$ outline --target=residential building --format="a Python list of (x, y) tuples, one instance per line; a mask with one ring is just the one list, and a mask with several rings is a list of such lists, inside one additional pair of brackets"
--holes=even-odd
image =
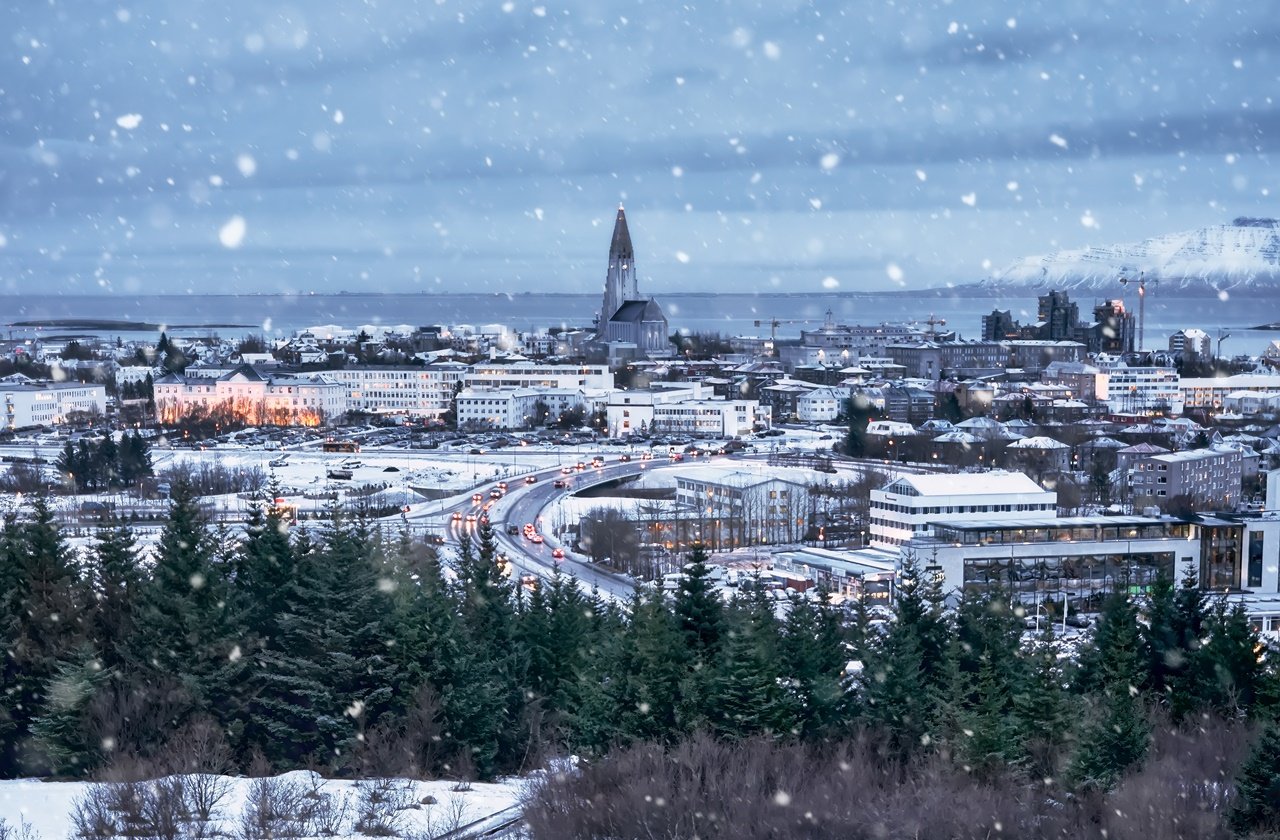
[(796, 404), (796, 415), (799, 420), (806, 423), (827, 422), (834, 420), (840, 415), (850, 396), (849, 389), (828, 387), (815, 389), (797, 397)]
[(606, 365), (536, 363), (529, 361), (518, 361), (508, 364), (484, 363), (475, 365), (466, 371), (462, 381), (465, 387), (482, 388), (549, 388), (569, 390), (606, 390), (614, 388), (614, 376)]
[(1139, 459), (1128, 467), (1127, 484), (1136, 506), (1146, 503), (1162, 506), (1176, 498), (1184, 498), (1196, 509), (1209, 508), (1231, 510), (1239, 503), (1242, 489), (1242, 454), (1238, 449), (1224, 446), (1154, 454)]
[(1043, 518), (1056, 512), (1057, 492), (1045, 490), (1023, 473), (990, 471), (975, 473), (904, 475), (883, 488), (870, 492), (870, 545), (875, 548), (890, 549), (900, 547), (915, 538), (931, 533), (932, 523), (976, 521), (996, 518), (1023, 519)]
[(1212, 341), (1209, 335), (1203, 330), (1191, 328), (1176, 331), (1169, 337), (1168, 348), (1170, 352), (1182, 354), (1186, 359), (1206, 359), (1212, 357)]
[[(986, 341), (966, 341), (944, 342), (923, 341), (917, 343), (891, 344), (886, 346), (885, 353), (895, 364), (903, 365), (908, 376), (935, 380), (952, 373), (975, 373), (1004, 371), (1007, 361), (1007, 350), (1001, 343)], [(860, 361), (861, 366), (868, 367)]]
[(1220, 411), (1224, 409), (1227, 397), (1237, 392), (1246, 391), (1260, 393), (1280, 391), (1280, 375), (1270, 374), (1239, 374), (1225, 377), (1187, 378), (1181, 380), (1179, 386), (1183, 393), (1185, 409), (1202, 409), (1212, 411)]
[(1116, 363), (1102, 369), (1106, 377), (1106, 401), (1111, 412), (1130, 414), (1150, 414), (1159, 413), (1174, 416), (1182, 414), (1184, 410), (1184, 393), (1177, 370), (1171, 367), (1131, 366)]

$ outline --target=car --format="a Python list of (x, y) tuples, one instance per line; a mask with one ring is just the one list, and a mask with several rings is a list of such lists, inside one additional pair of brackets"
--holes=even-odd
[(627, 454), (623, 454), (618, 458), (622, 462), (629, 462), (632, 460), (631, 455)]
[(452, 515), (452, 521), (459, 522), (463, 520), (463, 516), (461, 512), (455, 511)]
[(675, 462), (679, 462), (684, 460), (683, 454), (679, 453), (672, 453), (670, 456), (670, 460)]
[(490, 491), (489, 496), (492, 499), (499, 499), (503, 497), (505, 491), (496, 488)]
[(478, 504), (483, 501), (483, 497), (481, 493), (477, 492), (472, 494), (471, 498), (472, 502)]
[(582, 471), (586, 469), (585, 463), (579, 461), (576, 465), (576, 471)]
[(564, 489), (568, 486), (566, 481), (562, 479), (558, 479), (553, 482), (553, 488), (558, 489)]
[(471, 448), (468, 452), (469, 455), (479, 455), (483, 454), (482, 450), (475, 448)]
[(500, 481), (497, 485), (497, 490), (498, 490), (504, 493), (508, 490), (508, 483), (505, 481)]
[(472, 513), (466, 515), (465, 519), (468, 524), (473, 524), (477, 522), (478, 518), (476, 514)]
[(564, 559), (565, 553), (562, 548), (555, 548), (552, 552), (552, 557), (557, 560)]
[(534, 533), (529, 537), (530, 541), (536, 544), (541, 544), (545, 541), (541, 534)]
[(520, 535), (520, 528), (516, 524), (512, 523), (506, 526), (506, 533), (510, 535)]
[(526, 476), (524, 480), (526, 484), (531, 484), (536, 483), (537, 479), (535, 475)]
[(561, 474), (566, 475), (571, 475), (574, 471), (573, 467), (566, 466), (561, 469)]

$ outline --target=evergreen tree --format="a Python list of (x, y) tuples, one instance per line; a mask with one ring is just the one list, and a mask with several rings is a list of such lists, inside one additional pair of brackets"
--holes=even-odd
[(1125, 593), (1117, 592), (1109, 597), (1101, 614), (1094, 644), (1095, 655), (1092, 660), (1096, 669), (1096, 686), (1090, 694), (1091, 712), (1086, 719), (1078, 740), (1078, 749), (1073, 762), (1072, 776), (1082, 786), (1104, 790), (1112, 788), (1124, 773), (1142, 761), (1147, 752), (1150, 730), (1143, 706), (1141, 689), (1149, 659), (1141, 638), (1135, 608)]
[(5, 561), (14, 563), (14, 572), (8, 576), (11, 588), (0, 594), (5, 604), (0, 616), (5, 621), (0, 633), (8, 655), (0, 659), (0, 685), (4, 691), (8, 717), (6, 737), (0, 744), (0, 776), (8, 777), (49, 770), (47, 760), (30, 740), (30, 726), (47, 702), (46, 690), (62, 662), (84, 641), (85, 631), (82, 622), (87, 602), (86, 592), (71, 554), (55, 521), (47, 498), (38, 495), (32, 501), (28, 520), (8, 519), (3, 547)]
[(240, 653), (229, 624), (227, 570), (215, 561), (215, 543), (191, 483), (182, 478), (174, 482), (168, 516), (156, 547), (153, 574), (134, 613), (135, 628), (130, 653), (133, 661), (146, 665), (145, 682), (136, 687), (143, 693), (168, 693), (176, 715), (183, 719), (193, 714), (220, 711), (239, 666)]
[(1065, 689), (1066, 679), (1059, 661), (1051, 627), (1046, 627), (1024, 655), (1025, 665), (1022, 678), (1013, 692), (1014, 760), (1034, 780), (1054, 779), (1061, 768), (1061, 758), (1072, 723), (1073, 704)]
[(111, 677), (91, 649), (86, 646), (74, 652), (69, 658), (59, 662), (45, 690), (46, 701), (31, 727), (31, 733), (41, 755), (52, 772), (62, 775), (84, 775), (98, 767), (110, 751), (100, 735), (93, 731), (88, 718), (88, 709), (94, 698)]
[(1273, 836), (1280, 832), (1280, 774), (1275, 770), (1280, 764), (1280, 728), (1273, 722), (1265, 726), (1235, 779), (1235, 797), (1228, 814), (1228, 823), (1237, 836)]
[(781, 686), (782, 674), (779, 652), (778, 628), (770, 607), (741, 597), (726, 617), (727, 634), (711, 678), (706, 714), (714, 731), (731, 738), (741, 738), (761, 734), (789, 733), (796, 725), (796, 708)]
[(696, 662), (686, 647), (684, 634), (677, 618), (668, 607), (661, 592), (636, 595), (632, 603), (630, 624), (627, 633), (626, 658), (627, 681), (625, 689), (616, 694), (621, 700), (616, 710), (623, 735), (631, 739), (673, 740), (687, 729), (677, 714), (682, 700), (681, 683), (689, 668)]
[(140, 564), (134, 532), (127, 524), (117, 520), (102, 524), (96, 533), (91, 574), (94, 602), (90, 615), (89, 633), (90, 641), (105, 669), (121, 669), (128, 661), (128, 641), (134, 629), (134, 613), (146, 584), (146, 576)]
[(687, 647), (697, 660), (704, 663), (709, 661), (718, 648), (724, 611), (723, 603), (710, 579), (710, 571), (707, 565), (708, 557), (704, 546), (700, 543), (694, 545), (687, 559), (674, 602), (674, 610)]
[(1199, 653), (1205, 663), (1206, 679), (1205, 705), (1228, 719), (1234, 719), (1248, 713), (1253, 706), (1262, 678), (1262, 670), (1258, 655), (1260, 643), (1257, 633), (1250, 623), (1243, 604), (1228, 605), (1224, 599), (1219, 599), (1211, 613), (1208, 642)]
[(840, 721), (844, 696), (842, 684), (842, 675), (849, 656), (844, 646), (844, 634), (839, 615), (831, 605), (826, 589), (820, 589), (817, 603), (798, 595), (792, 598), (778, 648), (780, 661), (798, 718), (800, 733), (813, 739), (835, 731)]

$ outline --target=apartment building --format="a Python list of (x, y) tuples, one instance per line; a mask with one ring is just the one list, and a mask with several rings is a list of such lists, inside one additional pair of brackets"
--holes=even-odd
[(1105, 400), (1108, 404), (1109, 410), (1115, 413), (1160, 413), (1174, 416), (1181, 415), (1184, 410), (1184, 393), (1177, 370), (1173, 368), (1150, 366), (1132, 367), (1121, 365), (1104, 368), (1106, 390)]
[(770, 427), (772, 414), (769, 408), (755, 400), (739, 399), (717, 399), (700, 383), (681, 383), (673, 387), (655, 387), (643, 390), (612, 392), (605, 408), (609, 434), (613, 437), (649, 433), (680, 434), (697, 437), (730, 438), (751, 434), (755, 429)]
[(462, 385), (464, 376), (470, 368), (462, 363), (445, 361), (420, 366), (362, 366), (326, 371), (325, 375), (344, 386), (349, 410), (370, 413), (404, 414), (413, 417), (439, 417), (452, 408), (454, 395)]
[(677, 474), (676, 501), (699, 519), (700, 539), (714, 550), (734, 548), (749, 545), (796, 542), (801, 539), (808, 524), (809, 492), (804, 485), (758, 473), (742, 471), (728, 472), (717, 469), (691, 468)]
[(527, 361), (519, 361), (509, 364), (485, 363), (473, 365), (465, 374), (464, 385), (470, 388), (547, 388), (570, 390), (599, 391), (614, 389), (614, 378), (607, 365), (567, 364), (546, 364)]
[(1266, 374), (1240, 374), (1226, 377), (1191, 378), (1181, 380), (1180, 385), (1184, 398), (1185, 409), (1206, 409), (1212, 411), (1223, 410), (1228, 397), (1238, 392), (1270, 393), (1280, 391), (1280, 375)]
[(513, 430), (530, 428), (540, 421), (555, 422), (564, 412), (574, 408), (587, 406), (582, 390), (543, 388), (509, 388), (466, 388), (457, 394), (456, 405), (458, 428), (464, 430), (474, 428)]
[(1151, 503), (1161, 505), (1176, 497), (1186, 497), (1194, 507), (1231, 510), (1239, 503), (1242, 487), (1243, 456), (1239, 449), (1224, 446), (1210, 448), (1151, 454), (1129, 464), (1127, 476), (1128, 487), (1135, 504)]

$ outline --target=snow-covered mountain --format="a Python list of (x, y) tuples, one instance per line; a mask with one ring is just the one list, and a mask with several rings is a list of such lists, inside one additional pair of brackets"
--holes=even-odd
[(1193, 292), (1238, 289), (1280, 289), (1280, 219), (1243, 217), (1230, 223), (1161, 236), (1134, 243), (1063, 251), (1020, 260), (981, 284), (993, 288), (1113, 289), (1119, 277), (1137, 278), (1141, 271), (1149, 281), (1158, 280), (1162, 287)]

